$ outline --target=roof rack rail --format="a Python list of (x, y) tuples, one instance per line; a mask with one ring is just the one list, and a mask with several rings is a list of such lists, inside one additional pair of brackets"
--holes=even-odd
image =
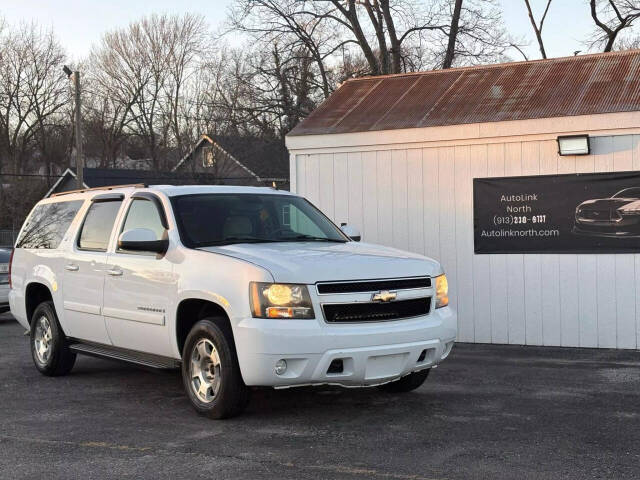
[(62, 196), (75, 193), (82, 193), (90, 191), (103, 190), (111, 190), (121, 188), (147, 188), (149, 185), (142, 183), (136, 184), (128, 184), (107, 186), (90, 188), (72, 190), (53, 194), (49, 197), (55, 197)]

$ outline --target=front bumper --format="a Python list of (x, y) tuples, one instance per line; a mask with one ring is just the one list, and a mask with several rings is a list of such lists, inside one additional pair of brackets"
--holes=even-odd
[[(432, 367), (445, 358), (451, 350), (457, 333), (457, 319), (453, 310), (447, 307), (432, 311), (426, 316), (388, 322), (341, 325), (330, 325), (321, 320), (276, 320), (249, 318), (240, 320), (234, 327), (234, 334), (240, 367), (244, 382), (250, 386), (264, 386), (283, 387), (320, 384), (337, 384), (345, 386), (368, 386), (390, 382), (412, 372)], [(274, 372), (278, 360), (286, 360), (287, 370), (279, 375)], [(334, 360), (341, 360), (342, 372), (332, 373), (331, 365)]]
[(603, 219), (596, 219), (586, 218), (576, 214), (573, 230), (574, 234), (591, 236), (610, 237), (635, 237), (640, 236), (640, 215), (631, 215), (627, 214), (613, 218)]
[(630, 229), (615, 225), (595, 225), (575, 224), (572, 231), (574, 234), (587, 236), (604, 237), (610, 237), (615, 238), (624, 237), (631, 238), (640, 237), (640, 229)]

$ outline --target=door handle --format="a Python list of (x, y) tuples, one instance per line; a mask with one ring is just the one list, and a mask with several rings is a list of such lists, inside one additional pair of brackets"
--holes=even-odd
[(123, 271), (117, 268), (115, 268), (107, 270), (107, 273), (112, 276), (121, 276), (123, 273)]
[(75, 264), (66, 264), (64, 268), (68, 271), (77, 271), (79, 270), (79, 266)]

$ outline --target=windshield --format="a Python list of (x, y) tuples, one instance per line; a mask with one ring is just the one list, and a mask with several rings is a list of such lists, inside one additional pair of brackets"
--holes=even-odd
[(616, 193), (612, 198), (640, 198), (640, 187), (634, 187), (630, 188), (624, 189)]
[(193, 248), (240, 243), (297, 242), (304, 241), (345, 242), (349, 239), (328, 219), (317, 209), (303, 198), (289, 195), (263, 194), (198, 194), (173, 197), (171, 201), (183, 243), (188, 247)]

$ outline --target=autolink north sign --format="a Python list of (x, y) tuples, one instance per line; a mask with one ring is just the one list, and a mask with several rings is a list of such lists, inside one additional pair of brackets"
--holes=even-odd
[(627, 253), (640, 252), (640, 172), (610, 172), (602, 173), (483, 178), (473, 179), (474, 199), (474, 253)]

